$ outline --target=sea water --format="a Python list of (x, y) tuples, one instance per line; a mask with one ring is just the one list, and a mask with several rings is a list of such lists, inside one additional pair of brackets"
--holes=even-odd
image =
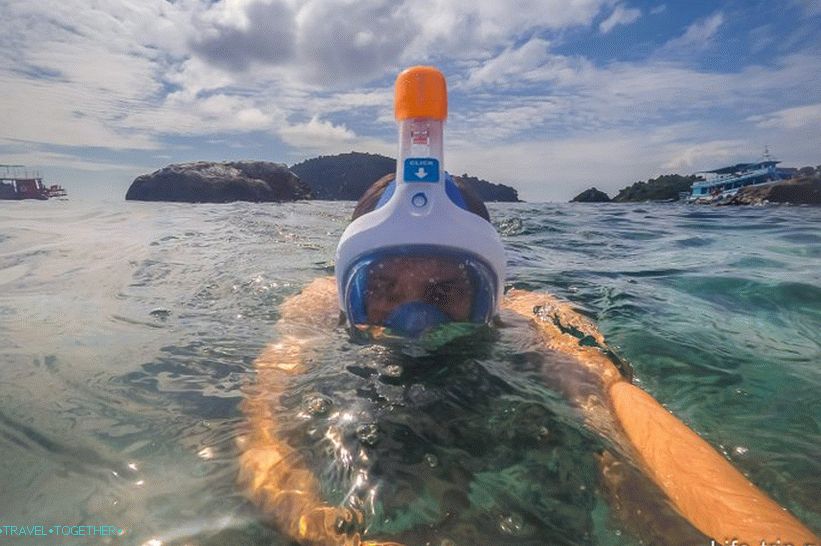
[[(273, 338), (278, 305), (314, 278), (333, 274), (334, 247), (350, 216), (353, 203), (319, 202), (220, 205), (83, 201), (0, 202), (0, 526), (42, 526), (43, 534), (18, 540), (26, 544), (288, 544), (244, 497), (236, 484), (238, 440), (246, 428), (240, 404), (254, 377), (253, 361)], [(634, 381), (695, 430), (763, 490), (817, 531), (821, 531), (821, 334), (821, 209), (804, 207), (707, 208), (674, 204), (492, 204), (489, 209), (508, 251), (508, 286), (547, 291), (564, 299), (597, 324), (618, 356), (633, 368)], [(366, 406), (350, 437), (385, 456), (375, 475), (379, 512), (370, 515), (371, 531), (383, 537), (414, 525), (428, 525), (454, 543), (638, 544), (601, 495), (595, 454), (608, 446), (551, 384), (543, 356), (512, 345), (503, 326), (455, 352), (449, 361), (393, 356), (349, 342), (344, 332), (335, 331), (311, 374), (295, 381), (275, 407), (284, 422), (293, 417), (289, 440), (298, 448), (312, 446), (297, 420), (306, 400), (319, 394), (338, 406)], [(330, 500), (342, 501), (331, 463), (320, 456), (311, 461)], [(116, 536), (81, 536), (80, 527), (115, 528)], [(437, 520), (443, 499), (451, 505), (450, 524)], [(56, 526), (74, 536), (47, 536)]]

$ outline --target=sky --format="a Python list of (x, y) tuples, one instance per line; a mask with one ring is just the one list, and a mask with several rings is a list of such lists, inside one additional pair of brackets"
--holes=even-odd
[(120, 200), (134, 177), (181, 161), (254, 159), (293, 164), (314, 156), (358, 151), (397, 156), (397, 136), (392, 107), (393, 83), (400, 70), (418, 64), (438, 66), (448, 80), (449, 114), (445, 137), (445, 169), (513, 186), (526, 201), (566, 201), (591, 185), (612, 194), (630, 183), (669, 173), (683, 174), (761, 158), (765, 147), (786, 166), (821, 165), (821, 0), (523, 0), (513, 3), (489, 0), (0, 0), (0, 164), (23, 164), (67, 188), (70, 196)]

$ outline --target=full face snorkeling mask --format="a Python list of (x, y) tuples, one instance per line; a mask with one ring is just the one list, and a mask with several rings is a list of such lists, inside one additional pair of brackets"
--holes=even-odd
[(488, 323), (497, 312), (502, 295), (505, 270), (505, 253), (498, 233), (488, 221), (470, 211), (457, 186), (443, 168), (443, 125), (448, 113), (445, 77), (433, 67), (412, 67), (397, 76), (395, 92), (395, 115), (399, 125), (399, 153), (395, 180), (387, 187), (374, 209), (353, 221), (343, 233), (336, 252), (336, 276), (340, 307), (354, 332), (364, 332), (376, 337), (418, 339), (444, 327), (457, 332), (468, 326)]

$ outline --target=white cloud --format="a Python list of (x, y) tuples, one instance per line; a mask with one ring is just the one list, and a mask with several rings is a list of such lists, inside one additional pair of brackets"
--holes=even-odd
[[(482, 20), (476, 31), (477, 40), (488, 46), (515, 33), (519, 25), (529, 17), (523, 11), (502, 9), (494, 2), (452, 4), (433, 1), (404, 8), (391, 2), (376, 0), (354, 3), (334, 3), (315, 1), (296, 3), (235, 0), (214, 3), (192, 0), (171, 4), (158, 0), (112, 4), (104, 10), (93, 9), (79, 0), (34, 3), (10, 0), (4, 10), (3, 36), (13, 46), (4, 49), (6, 66), (55, 76), (51, 79), (77, 87), (92, 100), (106, 93), (120, 103), (121, 110), (131, 110), (130, 101), (144, 102), (163, 95), (165, 82), (191, 94), (230, 86), (255, 88), (271, 82), (287, 82), (292, 89), (315, 81), (349, 83), (394, 72), (406, 45), (413, 41), (426, 51), (438, 49), (442, 18), (430, 17), (431, 9), (463, 27)], [(545, 11), (531, 23), (559, 27), (586, 21), (596, 13), (601, 0), (581, 0), (570, 9)], [(422, 30), (407, 22), (417, 20), (414, 9), (427, 14), (423, 20), (432, 22)], [(250, 74), (235, 75), (251, 63), (269, 65)], [(270, 66), (279, 66), (281, 70), (269, 70)]]
[(386, 141), (371, 137), (365, 137), (358, 135), (343, 124), (336, 125), (328, 121), (323, 121), (316, 116), (307, 122), (283, 126), (277, 131), (281, 139), (294, 148), (294, 152), (290, 154), (293, 159), (290, 163), (296, 163), (317, 154), (326, 155), (344, 153), (352, 151), (363, 151), (396, 156), (396, 144), (392, 141)]
[(805, 16), (810, 17), (821, 15), (821, 0), (792, 0), (792, 2), (798, 5), (804, 12)]
[[(777, 97), (781, 100), (799, 101), (808, 89), (814, 89), (816, 76), (821, 70), (821, 59), (811, 55), (794, 55), (783, 58), (776, 65), (768, 67), (754, 65), (734, 74), (695, 69), (681, 62), (657, 59), (646, 62), (624, 62), (598, 66), (586, 61), (550, 53), (545, 42), (535, 39), (517, 50), (509, 49), (474, 70), (467, 79), (468, 84), (475, 83), (489, 97), (485, 101), (475, 100), (476, 86), (469, 86), (458, 91), (469, 92), (474, 97), (472, 110), (463, 117), (456, 111), (451, 123), (460, 135), (492, 135), (499, 125), (503, 136), (513, 136), (518, 125), (521, 135), (535, 128), (551, 131), (577, 132), (598, 131), (618, 126), (626, 127), (645, 126), (685, 119), (702, 119), (707, 112), (712, 118), (717, 110), (731, 112), (751, 108), (757, 110)], [(791, 82), (790, 90), (783, 88), (784, 81)], [(531, 86), (536, 81), (543, 82), (538, 87)]]
[(530, 40), (518, 48), (507, 48), (494, 58), (482, 63), (477, 69), (472, 71), (468, 79), (468, 85), (473, 86), (504, 83), (508, 80), (520, 81), (528, 73), (543, 66), (550, 57), (548, 51), (549, 43), (543, 39), (535, 38)]
[(417, 38), (409, 49), (417, 59), (425, 55), (436, 56), (442, 51), (448, 51), (449, 56), (459, 58), (478, 58), (497, 49), (500, 43), (510, 43), (514, 38), (530, 34), (533, 29), (559, 30), (589, 25), (604, 7), (610, 5), (613, 0), (575, 0), (571, 3), (564, 0), (524, 0), (513, 5), (495, 0), (429, 0), (406, 2), (404, 8), (410, 18), (425, 22)]
[(607, 19), (601, 22), (599, 26), (599, 31), (603, 34), (609, 33), (612, 29), (618, 25), (630, 25), (641, 17), (641, 10), (632, 8), (626, 8), (622, 5), (618, 5)]
[(194, 14), (196, 27), (199, 31), (190, 40), (194, 51), (215, 64), (230, 71), (246, 71), (253, 62), (277, 65), (291, 61), (294, 55), (295, 30), (293, 9), (284, 2), (276, 1), (259, 1), (229, 0), (214, 5), (206, 11)]
[(737, 139), (735, 140), (707, 140), (693, 144), (674, 144), (669, 158), (662, 164), (662, 168), (680, 172), (691, 172), (695, 169), (702, 168), (709, 163), (732, 163), (735, 159), (751, 153), (749, 149), (749, 142)]
[(650, 14), (653, 15), (658, 15), (665, 12), (667, 8), (666, 4), (661, 4), (657, 6), (656, 6), (650, 10)]
[(157, 142), (149, 135), (139, 131), (122, 127), (112, 122), (125, 111), (129, 103), (128, 99), (118, 100), (114, 97), (90, 93), (81, 86), (72, 82), (48, 82), (32, 80), (22, 80), (11, 75), (0, 73), (0, 85), (4, 98), (0, 103), (0, 117), (2, 121), (4, 134), (17, 140), (66, 146), (105, 147), (115, 149), (152, 149), (158, 146)]
[(21, 149), (18, 142), (0, 139), (0, 149), (6, 149), (11, 151), (4, 152), (2, 156), (4, 160), (10, 164), (22, 164), (32, 169), (39, 169), (44, 166), (74, 169), (89, 172), (104, 172), (119, 171), (131, 173), (144, 167), (118, 162), (114, 163), (110, 162), (85, 159), (69, 154), (46, 151), (39, 149)]
[(287, 126), (280, 129), (279, 133), (285, 142), (293, 146), (301, 148), (320, 149), (337, 146), (339, 144), (347, 144), (353, 142), (356, 138), (356, 134), (343, 125), (335, 125), (330, 122), (321, 120), (314, 116), (309, 122)]
[[(147, 97), (153, 97), (162, 90), (161, 76), (166, 54), (157, 50), (154, 43), (174, 51), (180, 44), (172, 38), (160, 39), (153, 28), (176, 24), (173, 14), (163, 15), (164, 3), (156, 0), (132, 4), (124, 3), (112, 4), (109, 11), (90, 9), (85, 2), (67, 0), (53, 3), (7, 2), (0, 25), (0, 34), (9, 41), (0, 53), (0, 80), (3, 90), (3, 100), (0, 104), (0, 116), (4, 121), (4, 130), (22, 140), (63, 145), (145, 149), (157, 147), (157, 143), (151, 134), (135, 130), (120, 123), (123, 117), (142, 108)], [(135, 35), (140, 35), (144, 41), (134, 41)]]
[(721, 12), (717, 12), (708, 17), (691, 24), (682, 35), (667, 42), (663, 49), (669, 51), (678, 51), (690, 53), (694, 50), (704, 49), (710, 45), (712, 40), (724, 22), (724, 16)]
[(386, 110), (390, 110), (392, 119), (393, 88), (388, 87), (369, 90), (358, 90), (347, 92), (341, 92), (335, 93), (329, 96), (324, 96), (319, 98), (315, 107), (321, 107), (324, 112), (348, 112), (355, 109), (362, 108), (369, 108)]
[[(607, 0), (579, 0), (568, 6), (562, 0), (530, 1), (514, 10), (490, 0), (448, 2), (437, 0), (399, 4), (388, 0), (345, 2), (274, 0), (183, 0), (171, 4), (162, 0), (124, 1), (97, 9), (80, 0), (32, 2), (7, 0), (0, 30), (8, 45), (0, 54), (0, 79), (5, 93), (0, 109), (6, 130), (21, 140), (67, 146), (147, 149), (158, 148), (163, 136), (263, 130), (276, 134), (293, 113), (321, 118), (333, 112), (371, 109), (381, 121), (390, 119), (390, 91), (357, 90), (355, 84), (396, 72), (401, 66), (447, 52), (458, 58), (479, 58), (529, 28), (561, 29), (590, 23)], [(537, 41), (514, 55), (533, 55)], [(340, 91), (328, 93), (328, 86), (337, 86)]]
[(786, 129), (794, 129), (809, 126), (821, 126), (821, 103), (784, 109), (764, 115), (752, 116), (747, 120), (755, 122), (757, 126), (763, 128)]
[(473, 145), (492, 144), (529, 133), (535, 128), (543, 127), (551, 120), (562, 118), (570, 108), (570, 100), (566, 97), (550, 97), (545, 99), (533, 98), (524, 98), (506, 105), (478, 113), (466, 115), (458, 113), (450, 127), (450, 139), (463, 142), (467, 145)]
[(293, 2), (282, 0), (225, 0), (196, 12), (196, 36), (191, 40), (195, 54), (207, 62), (225, 70), (244, 73), (264, 67), (280, 67), (278, 74), (309, 84), (342, 88), (396, 72), (401, 66), (434, 60), (445, 55), (451, 59), (480, 59), (498, 50), (499, 44), (509, 43), (535, 29), (557, 30), (590, 24), (602, 8), (611, 4), (613, 0), (576, 0), (570, 4), (562, 0), (528, 0), (518, 3), (515, 10), (495, 0), (429, 0), (421, 1), (365, 0), (357, 2), (331, 2), (320, 0)]
[(327, 86), (345, 87), (351, 84), (361, 83), (385, 74), (386, 70), (398, 66), (405, 49), (419, 32), (422, 20), (409, 17), (402, 7), (391, 0), (361, 0), (352, 3), (308, 2), (300, 9), (298, 33), (296, 40), (296, 67), (301, 78), (309, 82)]
[(257, 96), (248, 96), (226, 93), (220, 93), (193, 95), (184, 91), (178, 91), (170, 94), (157, 104), (150, 104), (134, 110), (122, 118), (121, 123), (129, 127), (159, 135), (203, 135), (257, 131), (273, 132), (276, 127), (284, 123), (287, 115), (280, 107)]

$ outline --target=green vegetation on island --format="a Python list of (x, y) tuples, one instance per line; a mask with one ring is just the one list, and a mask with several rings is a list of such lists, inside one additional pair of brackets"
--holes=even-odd
[(587, 189), (573, 198), (570, 202), (633, 202), (656, 201), (678, 201), (682, 192), (689, 193), (693, 182), (701, 178), (694, 175), (684, 176), (677, 174), (669, 174), (643, 181), (639, 181), (620, 190), (616, 196), (611, 199), (607, 194), (594, 187)]
[(312, 158), (291, 166), (290, 170), (313, 190), (315, 199), (322, 200), (351, 200), (356, 201), (372, 183), (389, 173), (395, 172), (396, 166), (395, 159), (376, 154), (352, 152), (337, 155)]
[(694, 175), (684, 176), (677, 174), (669, 174), (653, 178), (646, 181), (639, 181), (629, 186), (622, 189), (611, 201), (616, 202), (670, 201), (677, 201), (682, 192), (689, 193), (693, 182), (700, 178)]
[[(370, 185), (387, 174), (396, 172), (396, 160), (382, 155), (356, 152), (351, 152), (332, 156), (321, 156), (304, 161), (291, 167), (292, 171), (313, 190), (316, 200), (358, 200)], [(486, 181), (466, 174), (459, 176), (484, 202), (492, 201), (519, 202), (517, 190), (511, 187)]]
[(467, 186), (474, 190), (481, 199), (485, 202), (522, 202), (518, 197), (517, 190), (509, 186), (503, 184), (493, 183), (464, 173), (454, 177), (462, 180)]

